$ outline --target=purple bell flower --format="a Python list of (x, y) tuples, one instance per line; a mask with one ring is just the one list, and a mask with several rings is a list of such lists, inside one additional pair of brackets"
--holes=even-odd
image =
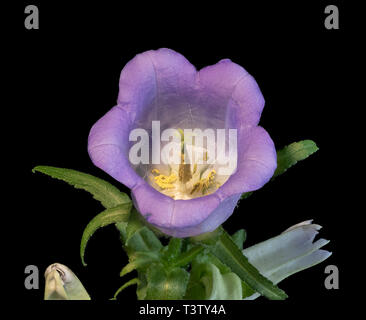
[[(101, 118), (91, 129), (88, 141), (88, 152), (94, 164), (131, 189), (134, 204), (147, 221), (164, 233), (176, 237), (186, 237), (212, 231), (224, 222), (232, 213), (242, 193), (259, 189), (271, 178), (276, 168), (276, 152), (273, 142), (267, 132), (258, 125), (264, 104), (264, 98), (254, 78), (240, 66), (226, 59), (197, 71), (193, 65), (180, 54), (172, 50), (164, 48), (154, 51), (149, 51), (139, 54), (130, 61), (121, 72), (117, 105)], [(133, 165), (128, 158), (132, 143), (130, 139), (131, 130), (135, 128), (143, 128), (148, 131), (151, 139), (152, 121), (160, 121), (161, 131), (167, 128), (188, 129), (237, 129), (237, 168), (230, 175), (220, 176), (213, 166), (190, 164), (183, 179), (180, 170), (173, 165)], [(150, 140), (149, 145), (155, 146)]]

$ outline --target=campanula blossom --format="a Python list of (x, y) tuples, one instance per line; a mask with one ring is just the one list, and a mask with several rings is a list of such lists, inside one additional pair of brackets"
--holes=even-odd
[[(132, 196), (135, 206), (148, 222), (166, 234), (177, 237), (189, 237), (214, 230), (232, 214), (242, 193), (259, 189), (271, 178), (276, 168), (276, 149), (268, 133), (258, 125), (265, 101), (255, 80), (244, 68), (226, 59), (198, 71), (184, 56), (172, 50), (164, 48), (154, 51), (148, 51), (137, 55), (123, 68), (120, 78), (117, 105), (96, 122), (90, 132), (88, 142), (88, 152), (94, 164), (131, 189)], [(152, 125), (153, 121), (159, 121), (161, 129), (174, 128), (181, 132), (186, 129), (235, 129), (237, 133), (236, 169), (229, 173), (220, 174), (216, 163), (200, 163), (188, 162), (184, 155), (184, 149), (196, 149), (194, 145), (185, 143), (186, 136), (181, 134), (182, 160), (181, 164), (132, 164), (128, 156), (132, 145), (130, 134), (133, 129), (140, 128), (146, 129), (152, 139)], [(149, 146), (156, 149), (156, 142), (148, 141)], [(199, 151), (205, 155), (208, 150), (204, 148)]]

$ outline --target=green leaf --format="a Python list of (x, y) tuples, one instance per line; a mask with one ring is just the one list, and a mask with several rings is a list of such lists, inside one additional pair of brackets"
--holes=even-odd
[(138, 275), (139, 283), (138, 283), (136, 292), (138, 300), (144, 300), (146, 296), (147, 287), (147, 283), (146, 274), (144, 273), (139, 272)]
[(242, 253), (227, 233), (223, 231), (219, 239), (215, 245), (209, 247), (213, 254), (226, 265), (235, 273), (247, 284), (254, 290), (271, 300), (282, 300), (288, 297), (286, 294), (269, 280), (261, 275), (258, 270), (254, 267)]
[(130, 261), (122, 270), (120, 274), (121, 277), (134, 270), (145, 271), (151, 264), (152, 263), (157, 262), (160, 260), (160, 256), (158, 253), (154, 252), (136, 252), (135, 254), (131, 256)]
[(145, 226), (142, 221), (141, 216), (134, 206), (131, 212), (126, 231), (126, 240), (131, 237), (134, 233)]
[(175, 267), (184, 267), (196, 258), (196, 256), (204, 250), (204, 247), (200, 245), (197, 245), (190, 248), (190, 249), (183, 253), (179, 256), (173, 261), (172, 262), (172, 266)]
[(243, 245), (246, 239), (246, 231), (244, 229), (240, 229), (232, 235), (232, 239), (236, 245), (237, 245), (240, 250), (243, 250)]
[(182, 239), (180, 238), (172, 238), (174, 237), (170, 238), (169, 244), (167, 246), (166, 245), (162, 251), (162, 258), (168, 262), (168, 263), (174, 261), (179, 255), (181, 251), (182, 245)]
[[(204, 270), (205, 266), (204, 264), (195, 267), (191, 269), (190, 279), (188, 284), (187, 287), (186, 293), (184, 297), (184, 300), (206, 300), (207, 295), (205, 285), (201, 280), (201, 276), (200, 276), (203, 272), (200, 270)], [(193, 276), (195, 273), (200, 275), (193, 279)]]
[(277, 168), (272, 178), (272, 179), (283, 173), (288, 169), (294, 165), (299, 161), (305, 159), (318, 150), (318, 148), (314, 141), (310, 140), (302, 140), (304, 141), (295, 142), (285, 147), (277, 152)]
[(108, 225), (113, 223), (124, 222), (128, 221), (129, 214), (131, 210), (132, 205), (131, 201), (127, 203), (121, 204), (113, 208), (105, 210), (93, 218), (86, 227), (82, 236), (80, 247), (80, 254), (83, 265), (86, 266), (84, 259), (85, 249), (89, 239), (97, 229)]
[(130, 213), (130, 215), (128, 221), (126, 222), (117, 223), (116, 226), (120, 233), (122, 243), (125, 244), (128, 238), (130, 238), (133, 234), (144, 226), (141, 216), (137, 211), (135, 207), (133, 207)]
[[(285, 172), (299, 161), (303, 160), (307, 158), (314, 153), (319, 149), (314, 141), (310, 140), (304, 140), (292, 143), (277, 152), (277, 167), (273, 176), (272, 180)], [(242, 194), (240, 200), (246, 199), (254, 193), (252, 192), (247, 192)]]
[(134, 278), (128, 281), (119, 288), (114, 295), (114, 297), (110, 300), (116, 300), (119, 293), (123, 291), (126, 288), (130, 286), (135, 284), (139, 285), (140, 281), (138, 278)]
[(121, 192), (115, 187), (111, 184), (101, 179), (85, 173), (70, 169), (60, 168), (48, 166), (38, 166), (33, 168), (32, 172), (40, 172), (44, 174), (48, 175), (54, 178), (64, 181), (78, 189), (82, 189), (91, 193), (96, 200), (100, 201), (105, 208), (112, 208), (120, 204), (127, 203), (131, 202), (131, 201), (127, 194)]
[(160, 263), (151, 265), (146, 274), (147, 278), (147, 284), (146, 295), (145, 299), (150, 300), (177, 300), (182, 299), (185, 293), (189, 278), (189, 273), (185, 269), (181, 268), (175, 268), (168, 270)]
[(243, 281), (241, 281), (242, 289), (242, 299), (244, 299), (256, 293), (252, 288)]
[(150, 229), (145, 226), (136, 231), (128, 238), (126, 242), (126, 246), (130, 254), (132, 253), (130, 252), (142, 251), (146, 251), (148, 252), (153, 251), (157, 251), (161, 250), (163, 246), (162, 245), (160, 241), (156, 236)]

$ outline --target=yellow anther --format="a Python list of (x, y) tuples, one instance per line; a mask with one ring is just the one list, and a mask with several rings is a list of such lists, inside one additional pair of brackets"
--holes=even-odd
[(168, 176), (166, 175), (160, 174), (159, 170), (155, 169), (153, 169), (152, 172), (153, 173), (159, 174), (159, 175), (152, 177), (150, 177), (152, 181), (153, 181), (162, 189), (171, 189), (175, 187), (173, 183), (176, 182), (177, 178), (177, 177), (174, 173)]
[(216, 171), (212, 169), (206, 178), (202, 178), (196, 183), (194, 185), (191, 191), (191, 195), (192, 194), (196, 192), (200, 192), (204, 195), (207, 194), (209, 188), (213, 186), (214, 186), (214, 181), (216, 173)]

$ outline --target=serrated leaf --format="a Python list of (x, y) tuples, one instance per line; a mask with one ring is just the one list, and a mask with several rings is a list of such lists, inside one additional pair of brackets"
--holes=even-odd
[(95, 231), (100, 228), (108, 225), (114, 223), (124, 222), (128, 221), (128, 218), (131, 210), (132, 204), (131, 202), (127, 203), (121, 204), (113, 208), (105, 210), (93, 218), (86, 227), (83, 233), (81, 242), (80, 247), (80, 254), (83, 265), (86, 266), (84, 259), (85, 249), (88, 241)]
[(242, 289), (242, 299), (244, 299), (248, 297), (254, 295), (252, 294), (257, 294), (252, 288), (243, 281), (241, 281)]
[(298, 161), (306, 159), (308, 157), (319, 149), (313, 140), (304, 140), (303, 141), (295, 142), (290, 144), (277, 152), (277, 168), (272, 178), (274, 178), (283, 173), (288, 169), (297, 163)]
[[(122, 243), (125, 244), (128, 238), (129, 238), (138, 230), (145, 226), (141, 220), (140, 214), (137, 211), (135, 207), (134, 206), (131, 210), (129, 218), (127, 222), (116, 223), (116, 227), (120, 233)], [(126, 246), (125, 249), (127, 249)]]
[(128, 281), (119, 288), (114, 295), (114, 297), (110, 300), (116, 300), (118, 295), (126, 288), (132, 285), (138, 284), (137, 285), (141, 284), (140, 283), (140, 280), (138, 278), (134, 278)]
[(153, 264), (147, 271), (146, 275), (147, 279), (147, 284), (146, 295), (145, 299), (150, 300), (177, 300), (182, 299), (185, 293), (189, 278), (189, 273), (185, 269), (181, 268), (175, 268), (167, 270), (162, 264)]
[(78, 189), (82, 189), (91, 193), (96, 200), (100, 201), (105, 208), (112, 208), (120, 204), (132, 202), (126, 193), (121, 192), (115, 187), (111, 184), (101, 179), (91, 175), (74, 170), (70, 169), (60, 168), (49, 166), (37, 166), (31, 172), (39, 172), (47, 175), (54, 178), (64, 181)]
[(214, 245), (209, 247), (212, 253), (223, 263), (229, 267), (235, 273), (247, 284), (254, 290), (272, 300), (282, 300), (288, 297), (287, 296), (284, 291), (280, 289), (269, 280), (260, 274), (258, 270), (254, 267), (242, 253), (227, 233), (224, 230), (221, 234), (219, 241)]
[(157, 262), (160, 260), (160, 256), (158, 253), (154, 252), (136, 252), (130, 259), (130, 261), (121, 271), (120, 275), (121, 277), (125, 275), (134, 270), (144, 271), (148, 268), (147, 267), (151, 265), (151, 263)]

